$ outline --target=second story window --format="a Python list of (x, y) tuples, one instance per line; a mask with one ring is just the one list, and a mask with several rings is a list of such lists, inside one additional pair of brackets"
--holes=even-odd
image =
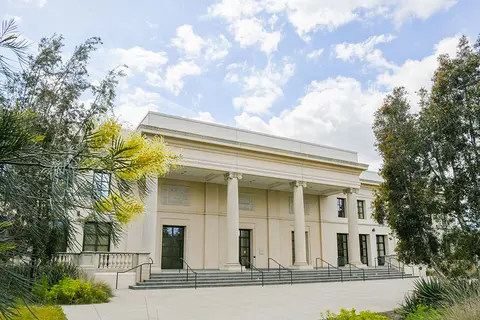
[(365, 205), (364, 207), (365, 202), (362, 200), (357, 200), (357, 204), (358, 218), (361, 219), (365, 219)]
[(110, 174), (108, 173), (100, 172), (96, 171), (95, 173), (94, 171), (93, 182), (93, 189), (94, 197), (97, 198), (104, 198), (108, 196), (110, 191)]
[(337, 198), (337, 207), (338, 217), (345, 218), (346, 216), (345, 203), (345, 199), (343, 198)]

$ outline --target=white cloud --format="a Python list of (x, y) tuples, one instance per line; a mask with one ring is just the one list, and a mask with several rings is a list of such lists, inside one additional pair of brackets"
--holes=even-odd
[(398, 86), (403, 86), (408, 90), (414, 110), (418, 110), (416, 103), (418, 102), (418, 98), (416, 92), (423, 87), (428, 88), (431, 84), (431, 79), (438, 65), (438, 57), (443, 54), (455, 55), (459, 39), (459, 36), (442, 39), (434, 48), (433, 55), (427, 56), (420, 60), (407, 60), (401, 66), (396, 66), (393, 70), (385, 72), (377, 77), (377, 83), (388, 90)]
[(204, 40), (193, 32), (193, 27), (190, 25), (183, 25), (178, 27), (176, 33), (177, 37), (172, 39), (172, 45), (182, 52), (188, 57), (197, 57), (201, 52), (202, 48), (205, 44)]
[(150, 22), (148, 21), (146, 21), (146, 25), (147, 24), (149, 28), (153, 29), (157, 29), (159, 28), (159, 24)]
[(424, 0), (420, 1), (412, 0), (221, 0), (209, 7), (208, 11), (211, 16), (221, 17), (232, 23), (241, 19), (250, 19), (258, 16), (263, 13), (274, 14), (285, 14), (299, 36), (306, 40), (310, 39), (308, 33), (314, 32), (319, 29), (332, 30), (356, 20), (367, 20), (379, 16), (391, 20), (398, 26), (408, 20), (415, 18), (425, 20), (437, 12), (448, 9), (455, 4), (458, 0)]
[[(243, 77), (239, 80), (242, 85), (243, 96), (233, 98), (233, 105), (237, 108), (242, 109), (248, 112), (258, 114), (266, 113), (277, 99), (283, 95), (282, 87), (294, 73), (295, 65), (285, 60), (284, 62), (283, 68), (278, 69), (276, 65), (269, 62), (265, 69), (259, 71), (253, 68), (251, 74)], [(233, 80), (238, 81), (238, 78), (236, 78), (227, 74), (226, 81), (234, 82)]]
[(35, 5), (39, 7), (44, 7), (46, 5), (47, 1), (48, 0), (9, 0), (10, 3), (18, 3), (31, 4)]
[(361, 161), (374, 161), (376, 157), (373, 151), (373, 137), (371, 133), (372, 112), (382, 103), (383, 94), (377, 91), (364, 89), (358, 81), (352, 78), (338, 77), (320, 81), (314, 81), (308, 86), (306, 94), (300, 98), (298, 104), (294, 108), (285, 110), (278, 116), (272, 117), (269, 121), (265, 121), (258, 117), (249, 115), (245, 112), (235, 118), (238, 127), (283, 136), (295, 138), (316, 143), (329, 145), (366, 152)]
[(169, 114), (184, 115), (188, 115), (192, 113), (192, 111), (165, 98), (157, 92), (148, 91), (138, 87), (133, 90), (125, 90), (119, 94), (118, 103), (117, 107), (115, 109), (115, 115), (123, 122), (135, 126), (141, 121), (148, 111), (164, 112)]
[(265, 30), (264, 21), (257, 18), (249, 18), (247, 19), (240, 19), (235, 21), (231, 26), (232, 31), (235, 35), (235, 40), (239, 42), (242, 47), (246, 47), (255, 45), (259, 44), (262, 51), (268, 54), (276, 51), (281, 38), (281, 34), (279, 31), (269, 32)]
[(155, 52), (142, 48), (137, 46), (127, 49), (118, 48), (109, 50), (113, 57), (113, 62), (115, 65), (122, 64), (126, 64), (130, 69), (126, 72), (131, 74), (137, 72), (143, 73), (144, 72), (160, 72), (163, 65), (165, 65), (168, 61), (167, 54), (161, 51)]
[(19, 24), (22, 22), (22, 17), (14, 15), (9, 14), (5, 14), (3, 17), (3, 20), (11, 20), (11, 19), (15, 20), (16, 23)]
[(452, 37), (441, 40), (434, 48), (433, 54), (419, 60), (407, 60), (402, 64), (384, 72), (369, 86), (363, 86), (356, 79), (343, 77), (330, 78), (323, 81), (312, 81), (306, 90), (306, 94), (299, 99), (297, 105), (290, 109), (285, 109), (278, 115), (266, 120), (245, 111), (235, 118), (237, 126), (242, 128), (329, 145), (359, 152), (359, 161), (372, 164), (371, 169), (379, 168), (380, 161), (373, 147), (374, 139), (371, 127), (374, 113), (382, 104), (384, 96), (395, 86), (405, 86), (409, 91), (414, 111), (416, 99), (414, 92), (420, 88), (429, 86), (434, 72), (438, 65), (437, 58), (441, 53), (455, 54), (458, 41), (458, 37)]
[(155, 73), (147, 72), (147, 83), (153, 86), (161, 87), (167, 89), (173, 93), (173, 94), (178, 95), (182, 89), (184, 85), (184, 78), (187, 76), (197, 75), (201, 74), (201, 69), (195, 62), (191, 61), (180, 61), (179, 63), (170, 66), (166, 69), (165, 76)]
[(159, 111), (158, 102), (162, 100), (162, 98), (160, 94), (154, 92), (150, 92), (146, 91), (141, 88), (136, 88), (134, 92), (130, 93), (124, 93), (119, 96), (119, 104), (115, 109), (115, 113), (119, 118), (122, 122), (127, 122), (133, 125), (137, 125), (141, 121), (148, 111)]
[(314, 50), (307, 54), (307, 58), (313, 60), (311, 59), (316, 59), (320, 57), (324, 51), (324, 49), (323, 48), (319, 48), (321, 49)]
[(221, 59), (228, 55), (228, 51), (231, 46), (230, 42), (226, 39), (224, 35), (221, 35), (216, 39), (211, 38), (206, 40), (194, 33), (192, 25), (182, 25), (176, 29), (176, 37), (171, 40), (172, 45), (180, 52), (183, 54), (185, 59), (195, 59), (202, 57), (208, 61)]
[(211, 123), (216, 123), (216, 121), (214, 117), (209, 113), (211, 112), (202, 112), (200, 111), (196, 117), (192, 117), (192, 119), (198, 120)]
[(386, 60), (381, 50), (375, 48), (376, 45), (389, 42), (395, 39), (395, 36), (389, 35), (381, 35), (379, 36), (373, 36), (360, 43), (344, 43), (333, 46), (337, 58), (346, 61), (355, 61), (355, 59), (362, 61), (366, 61), (371, 68), (385, 68), (389, 69), (394, 68), (394, 65)]

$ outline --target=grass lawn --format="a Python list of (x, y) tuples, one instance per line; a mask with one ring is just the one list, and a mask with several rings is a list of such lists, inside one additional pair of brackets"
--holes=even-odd
[[(29, 306), (30, 310), (35, 314), (38, 319), (43, 320), (67, 320), (67, 319), (60, 306)], [(14, 320), (37, 320), (30, 312), (26, 307), (21, 307), (16, 310), (18, 316), (13, 317)], [(2, 320), (6, 319), (0, 314), (0, 319)]]

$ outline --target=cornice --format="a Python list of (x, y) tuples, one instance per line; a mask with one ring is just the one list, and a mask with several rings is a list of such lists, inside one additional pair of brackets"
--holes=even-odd
[(186, 132), (160, 128), (153, 126), (141, 124), (137, 129), (145, 133), (162, 135), (165, 138), (172, 138), (192, 142), (214, 145), (220, 145), (236, 149), (247, 151), (260, 152), (265, 154), (281, 156), (294, 159), (339, 166), (352, 169), (360, 173), (368, 168), (367, 164), (320, 156), (304, 153), (263, 146), (224, 139)]

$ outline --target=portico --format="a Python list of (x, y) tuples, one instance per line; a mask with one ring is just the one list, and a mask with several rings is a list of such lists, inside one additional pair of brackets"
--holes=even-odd
[[(387, 238), (389, 228), (377, 225), (368, 214), (373, 197), (372, 190), (379, 183), (375, 175), (361, 178), (368, 166), (358, 162), (355, 152), (257, 133), (224, 126), (164, 115), (150, 112), (138, 128), (145, 135), (161, 135), (173, 151), (181, 155), (180, 168), (154, 182), (146, 202), (145, 217), (130, 225), (122, 250), (149, 252), (158, 270), (179, 265), (170, 263), (183, 257), (193, 269), (240, 270), (240, 263), (266, 269), (270, 257), (288, 268), (311, 269), (319, 258), (336, 265), (347, 263), (363, 266), (365, 261), (372, 263), (377, 256), (377, 236), (381, 234), (386, 244), (385, 254), (394, 247)], [(359, 202), (366, 213), (363, 219), (359, 219)], [(366, 246), (360, 247), (360, 237), (365, 240)]]

